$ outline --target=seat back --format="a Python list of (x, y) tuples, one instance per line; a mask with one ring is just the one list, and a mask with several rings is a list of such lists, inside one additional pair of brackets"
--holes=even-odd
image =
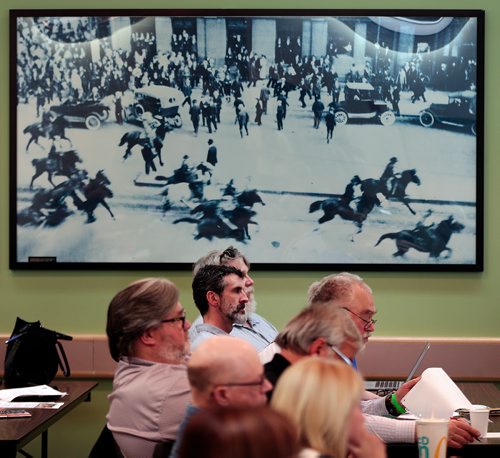
[(121, 451), (114, 438), (112, 432), (108, 429), (107, 425), (105, 425), (92, 449), (89, 455), (89, 458), (125, 458)]

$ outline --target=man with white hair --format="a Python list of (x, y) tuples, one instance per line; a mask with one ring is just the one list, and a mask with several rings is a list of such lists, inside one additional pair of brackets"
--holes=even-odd
[[(193, 266), (193, 273), (195, 276), (201, 268), (207, 265), (226, 265), (234, 267), (238, 269), (243, 273), (244, 277), (246, 293), (248, 297), (248, 301), (245, 306), (245, 320), (241, 323), (237, 322), (233, 323), (233, 328), (229, 335), (239, 337), (251, 343), (258, 352), (262, 350), (273, 342), (278, 332), (272, 324), (260, 315), (256, 313), (256, 302), (254, 294), (254, 281), (249, 274), (250, 264), (246, 257), (238, 250), (234, 246), (230, 246), (223, 251), (215, 250), (200, 258)], [(202, 318), (198, 317), (193, 323), (190, 329), (189, 334), (191, 341), (194, 341), (199, 331), (199, 327), (202, 323)]]
[(361, 277), (344, 271), (343, 273), (330, 275), (325, 277), (319, 281), (312, 283), (308, 291), (308, 305), (330, 305), (342, 307), (349, 312), (361, 335), (364, 345), (367, 343), (371, 335), (375, 330), (375, 325), (377, 321), (373, 318), (377, 312), (371, 288), (365, 283)]
[[(376, 321), (374, 317), (377, 312), (371, 288), (359, 276), (346, 272), (338, 274), (329, 275), (311, 285), (308, 291), (308, 304), (311, 308), (326, 309), (339, 309), (349, 314), (361, 335), (363, 344), (367, 343), (371, 335), (375, 330)], [(416, 379), (406, 383), (396, 392), (385, 397), (379, 397), (369, 393), (362, 402), (362, 409), (365, 414), (373, 414), (366, 417), (368, 426), (377, 431), (385, 442), (415, 442), (415, 422), (411, 421), (400, 422), (381, 417), (387, 415), (396, 416), (405, 409), (400, 403), (405, 394), (415, 385)], [(449, 425), (448, 444), (453, 447), (459, 448), (479, 437), (479, 432), (464, 421), (452, 420)], [(348, 358), (355, 367), (355, 354), (348, 354)]]

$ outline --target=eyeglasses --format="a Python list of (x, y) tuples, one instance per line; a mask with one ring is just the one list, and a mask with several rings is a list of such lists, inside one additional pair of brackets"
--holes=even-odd
[(186, 315), (185, 311), (182, 315), (174, 318), (161, 320), (160, 322), (163, 323), (175, 323), (180, 321), (183, 328), (185, 325), (186, 319)]
[(352, 367), (352, 361), (342, 352), (335, 346), (331, 344), (328, 343), (328, 344), (332, 350), (333, 351), (347, 364)]
[(227, 383), (222, 384), (220, 385), (229, 386), (258, 386), (262, 388), (267, 380), (266, 376), (263, 374), (258, 381), (250, 382), (239, 382)]
[(367, 320), (362, 317), (359, 315), (353, 312), (349, 309), (345, 307), (341, 307), (345, 310), (346, 310), (358, 318), (363, 322), (365, 323), (364, 329), (366, 330), (371, 326), (376, 324), (378, 320), (373, 319)]
[(219, 257), (219, 262), (222, 264), (224, 260), (228, 259), (232, 260), (236, 258), (238, 254), (238, 253), (237, 249), (231, 246), (230, 246), (221, 253)]

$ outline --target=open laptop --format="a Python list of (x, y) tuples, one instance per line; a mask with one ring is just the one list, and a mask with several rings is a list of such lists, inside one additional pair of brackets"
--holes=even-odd
[(399, 389), (400, 386), (406, 382), (412, 379), (414, 375), (421, 363), (424, 358), (430, 347), (430, 343), (427, 342), (412, 368), (406, 380), (404, 381), (387, 380), (369, 381), (364, 381), (365, 389), (368, 391), (393, 391)]

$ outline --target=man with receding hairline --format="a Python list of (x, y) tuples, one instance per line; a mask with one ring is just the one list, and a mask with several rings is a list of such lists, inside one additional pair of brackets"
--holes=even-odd
[(169, 458), (176, 458), (181, 445), (183, 432), (192, 415), (201, 410), (230, 406), (239, 407), (248, 407), (264, 405), (267, 401), (266, 393), (272, 389), (272, 385), (266, 378), (256, 350), (247, 342), (238, 338), (227, 336), (215, 336), (210, 339), (203, 341), (193, 352), (188, 365), (188, 377), (192, 392), (192, 404), (187, 407), (185, 417), (179, 429), (176, 443)]
[(374, 331), (376, 322), (373, 318), (377, 312), (371, 288), (365, 283), (361, 277), (347, 272), (327, 276), (311, 285), (308, 291), (308, 305), (318, 305), (325, 304), (339, 306), (348, 310), (362, 337), (365, 345), (368, 342), (369, 338)]
[[(344, 309), (351, 317), (366, 344), (374, 331), (376, 320), (373, 318), (377, 312), (374, 302), (372, 291), (362, 278), (344, 271), (343, 273), (327, 276), (311, 285), (308, 291), (308, 303), (312, 308), (337, 307)], [(466, 422), (453, 420), (449, 422), (448, 441), (450, 446), (459, 448), (475, 439), (480, 433)], [(385, 419), (386, 425), (381, 424), (382, 420), (377, 419), (376, 423), (381, 428), (376, 432), (383, 437), (386, 442), (401, 441), (413, 441), (415, 424), (406, 420), (407, 432), (397, 432), (402, 423), (398, 422), (392, 424)], [(386, 415), (383, 411), (384, 403), (388, 413), (393, 414), (391, 395), (381, 398), (366, 391), (361, 405), (365, 414)], [(403, 385), (395, 394), (398, 402), (414, 384), (415, 379)]]

